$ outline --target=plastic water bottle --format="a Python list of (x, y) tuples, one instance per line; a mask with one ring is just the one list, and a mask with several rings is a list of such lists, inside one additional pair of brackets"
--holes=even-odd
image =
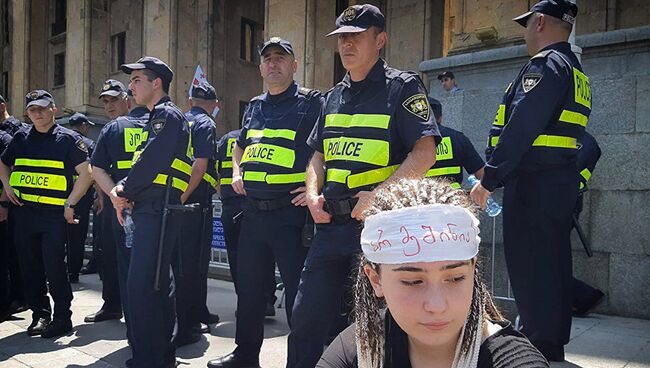
[[(502, 210), (502, 206), (499, 204), (490, 196), (487, 200), (485, 212), (491, 217), (495, 217), (499, 215), (500, 214)], [(473, 175), (469, 175), (468, 180), (469, 184), (473, 187), (474, 186), (478, 183), (481, 182)]]
[(132, 248), (133, 241), (134, 223), (131, 214), (130, 210), (126, 209), (123, 212), (124, 224), (123, 226), (125, 234), (125, 244), (126, 248)]

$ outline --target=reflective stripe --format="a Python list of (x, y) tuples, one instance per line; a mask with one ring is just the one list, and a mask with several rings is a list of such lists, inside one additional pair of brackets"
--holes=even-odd
[(398, 169), (400, 165), (393, 165), (387, 167), (371, 170), (361, 173), (349, 175), (347, 179), (348, 187), (352, 189), (353, 188), (379, 183), (384, 181), (389, 178), (392, 174), (394, 172)]
[(378, 114), (356, 114), (352, 115), (346, 114), (328, 114), (326, 116), (325, 127), (334, 127), (349, 128), (353, 127), (374, 128), (387, 129), (390, 121), (390, 115)]
[(243, 180), (248, 181), (265, 182), (269, 184), (283, 184), (300, 183), (304, 183), (306, 176), (306, 172), (299, 173), (277, 174), (268, 174), (264, 172), (250, 171), (244, 172)]
[(575, 124), (585, 127), (586, 127), (588, 121), (588, 117), (580, 113), (567, 110), (563, 110), (559, 119), (561, 121), (566, 123)]
[(505, 111), (506, 107), (504, 104), (500, 104), (495, 118), (493, 124), (499, 126), (504, 126), (505, 124)]
[(343, 160), (361, 162), (367, 163), (379, 166), (386, 166), (389, 161), (389, 142), (381, 140), (342, 137), (325, 139), (323, 143), (326, 161), (339, 160)]
[(133, 163), (132, 162), (131, 160), (122, 160), (117, 162), (117, 168), (120, 169), (129, 169), (131, 168)]
[(580, 175), (586, 180), (584, 181), (589, 181), (590, 178), (592, 174), (590, 170), (587, 167), (580, 172)]
[(461, 189), (461, 185), (460, 184), (456, 182), (452, 182), (450, 185), (452, 188), (457, 189)]
[(59, 175), (39, 173), (18, 171), (11, 172), (10, 181), (10, 185), (13, 187), (22, 187), (43, 189), (61, 191), (67, 191), (67, 180), (65, 176)]
[(220, 180), (220, 184), (223, 185), (228, 185), (232, 184), (232, 178), (223, 178)]
[(453, 159), (453, 149), (452, 142), (450, 137), (443, 137), (440, 143), (436, 147), (436, 161), (441, 161), (446, 160)]
[(15, 166), (43, 167), (48, 168), (64, 169), (64, 161), (46, 160), (37, 159), (21, 158), (16, 158), (14, 165)]
[[(184, 192), (187, 188), (188, 187), (188, 183), (187, 182), (177, 178), (173, 177), (172, 178), (172, 187), (173, 187), (180, 190)], [(152, 183), (165, 186), (166, 184), (168, 175), (164, 174), (158, 174)]]
[(535, 146), (551, 147), (576, 149), (577, 148), (576, 144), (577, 142), (576, 138), (560, 136), (544, 135), (539, 135), (535, 140), (532, 145)]
[(233, 165), (232, 161), (224, 161), (222, 162), (221, 163), (221, 168), (232, 168), (233, 166)]
[(586, 185), (582, 182), (580, 182), (579, 189), (583, 189), (585, 186)]
[(226, 157), (232, 157), (233, 155), (234, 146), (235, 146), (237, 139), (235, 138), (229, 138), (227, 142), (227, 146)]
[(428, 170), (425, 176), (427, 177), (431, 177), (447, 175), (460, 174), (461, 172), (461, 167), (459, 166), (454, 166), (452, 167), (436, 168)]
[[(547, 147), (566, 148), (577, 149), (577, 139), (570, 137), (559, 136), (543, 135), (539, 135), (535, 140), (531, 146), (541, 147), (539, 146)], [(489, 140), (490, 147), (495, 147), (499, 140), (499, 136), (494, 137), (490, 137), (490, 142)]]
[(331, 182), (337, 182), (339, 183), (346, 184), (347, 180), (347, 177), (351, 174), (351, 170), (345, 170), (333, 168), (331, 168), (327, 170), (327, 172), (326, 181)]
[(241, 160), (242, 163), (249, 162), (261, 162), (283, 167), (288, 168), (292, 168), (295, 161), (295, 153), (292, 149), (270, 144), (257, 143), (247, 146)]
[(296, 135), (295, 131), (287, 129), (272, 129), (266, 128), (262, 130), (254, 129), (247, 130), (246, 139), (253, 138), (282, 138), (290, 140), (294, 140)]
[(217, 180), (214, 177), (207, 173), (206, 172), (203, 176), (203, 179), (207, 182), (213, 187), (216, 187), (218, 184)]
[(41, 204), (45, 204), (63, 206), (65, 203), (66, 199), (52, 197), (21, 193), (20, 191), (14, 188), (14, 193), (22, 200)]
[(179, 159), (175, 158), (172, 163), (171, 167), (188, 175), (189, 176), (191, 176), (191, 169), (192, 171), (191, 165), (188, 164)]

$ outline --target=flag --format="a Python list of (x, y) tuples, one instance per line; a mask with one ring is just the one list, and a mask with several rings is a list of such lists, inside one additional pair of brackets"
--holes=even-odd
[(205, 84), (209, 84), (207, 80), (206, 75), (203, 71), (200, 65), (197, 65), (192, 83), (189, 88), (188, 92), (188, 96), (191, 96), (191, 94), (193, 87)]

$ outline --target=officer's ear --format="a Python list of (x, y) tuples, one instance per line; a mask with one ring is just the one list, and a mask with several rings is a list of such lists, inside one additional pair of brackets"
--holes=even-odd
[(56, 105), (52, 104), (50, 105), (52, 110), (54, 114), (58, 113), (59, 110)]
[(376, 47), (377, 51), (381, 51), (382, 48), (386, 45), (388, 36), (386, 32), (382, 30), (377, 35), (375, 39), (376, 43)]
[(297, 72), (298, 65), (298, 61), (294, 56), (292, 64), (292, 72), (295, 73)]

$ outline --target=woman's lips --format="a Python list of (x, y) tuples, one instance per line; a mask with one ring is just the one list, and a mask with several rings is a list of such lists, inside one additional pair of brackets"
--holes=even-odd
[(420, 323), (427, 329), (436, 331), (444, 329), (451, 323), (449, 322), (444, 322), (440, 321), (442, 322), (434, 322)]

